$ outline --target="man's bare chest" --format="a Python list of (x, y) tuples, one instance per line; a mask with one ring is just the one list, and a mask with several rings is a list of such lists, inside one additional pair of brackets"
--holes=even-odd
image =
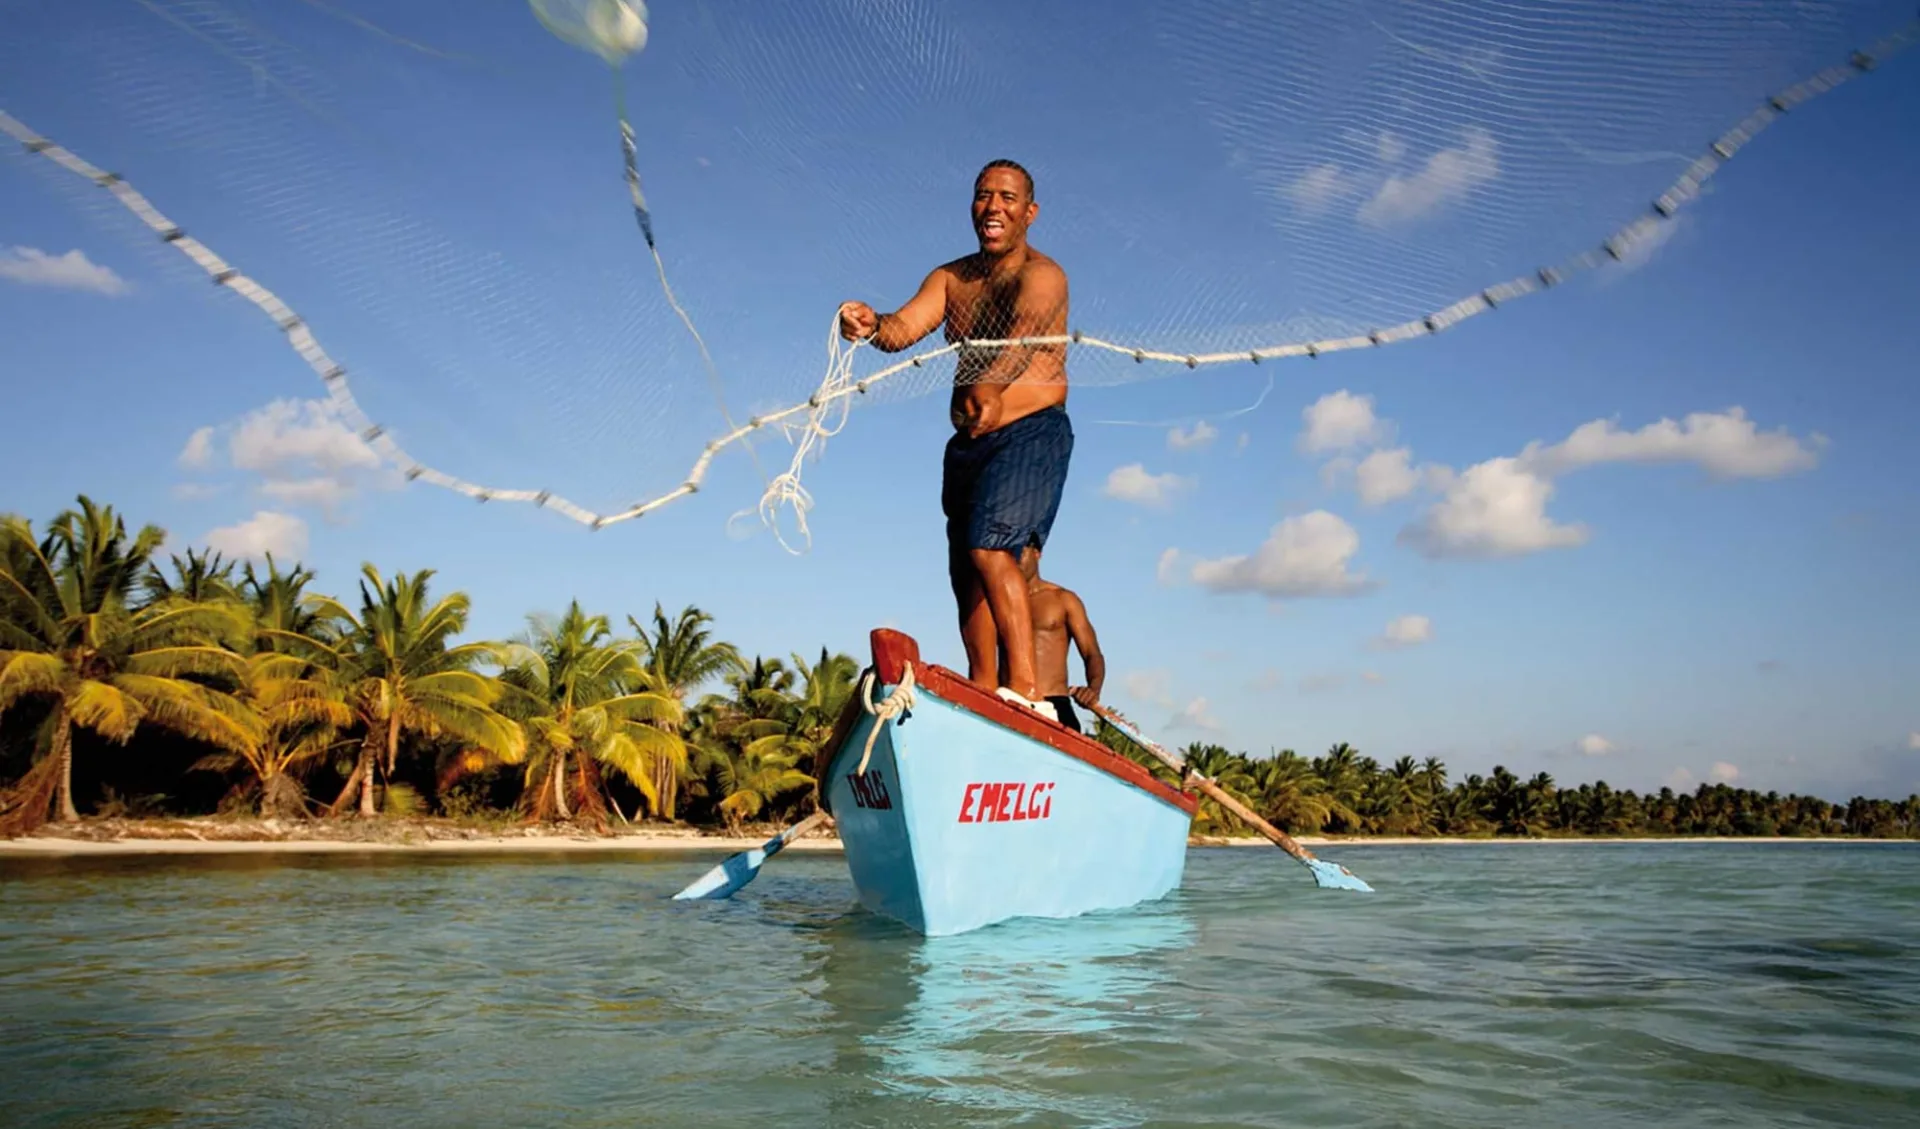
[(1030, 596), (1029, 605), (1033, 626), (1036, 632), (1056, 632), (1064, 630), (1066, 618), (1064, 605), (1058, 598), (1035, 594)]
[(1016, 289), (1012, 284), (993, 284), (981, 282), (950, 285), (947, 298), (946, 321), (948, 339), (993, 338), (1005, 335), (1013, 323)]

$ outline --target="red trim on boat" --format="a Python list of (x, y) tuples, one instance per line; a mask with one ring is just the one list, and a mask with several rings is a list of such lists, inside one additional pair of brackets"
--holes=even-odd
[(1163, 783), (1134, 761), (1116, 753), (1091, 738), (1047, 721), (1037, 713), (1015, 706), (947, 668), (922, 662), (916, 640), (898, 631), (883, 628), (872, 631), (870, 638), (877, 680), (886, 686), (899, 684), (905, 664), (912, 663), (916, 684), (959, 708), (1048, 745), (1179, 808), (1191, 816), (1197, 810), (1197, 797)]

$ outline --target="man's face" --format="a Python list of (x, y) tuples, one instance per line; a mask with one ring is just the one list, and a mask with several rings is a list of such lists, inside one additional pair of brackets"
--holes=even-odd
[(1031, 583), (1037, 578), (1040, 558), (1040, 553), (1030, 545), (1023, 549), (1019, 561), (1020, 571), (1024, 579)]
[(1024, 243), (1027, 230), (1037, 213), (1037, 205), (1029, 196), (1025, 178), (1016, 170), (1005, 168), (991, 168), (977, 180), (972, 206), (972, 218), (981, 251), (997, 254), (1013, 250)]

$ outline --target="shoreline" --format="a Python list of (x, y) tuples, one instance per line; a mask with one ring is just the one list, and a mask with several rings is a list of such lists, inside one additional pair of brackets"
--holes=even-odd
[[(42, 828), (29, 836), (0, 840), (0, 858), (57, 858), (156, 855), (483, 853), (731, 853), (762, 846), (778, 829), (738, 838), (690, 829), (659, 827), (604, 832), (550, 828), (479, 829), (414, 820), (373, 823), (305, 823), (251, 820), (179, 819), (86, 821), (73, 828)], [(1790, 843), (1808, 844), (1901, 843), (1912, 840), (1841, 837), (1797, 837), (1721, 836), (1496, 838), (1385, 836), (1348, 837), (1301, 835), (1295, 841), (1315, 852), (1369, 846), (1574, 845)], [(1273, 848), (1263, 837), (1191, 836), (1189, 848)], [(788, 851), (833, 852), (843, 849), (838, 837), (828, 832), (790, 842)]]

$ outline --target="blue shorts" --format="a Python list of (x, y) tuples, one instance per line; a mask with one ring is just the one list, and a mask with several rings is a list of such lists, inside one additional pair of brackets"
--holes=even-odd
[(975, 439), (957, 432), (945, 447), (941, 504), (946, 517), (950, 557), (959, 557), (973, 549), (1003, 549), (1017, 554), (1027, 546), (1043, 548), (1060, 505), (1074, 441), (1073, 429), (1063, 406), (1054, 406), (1022, 418)]

